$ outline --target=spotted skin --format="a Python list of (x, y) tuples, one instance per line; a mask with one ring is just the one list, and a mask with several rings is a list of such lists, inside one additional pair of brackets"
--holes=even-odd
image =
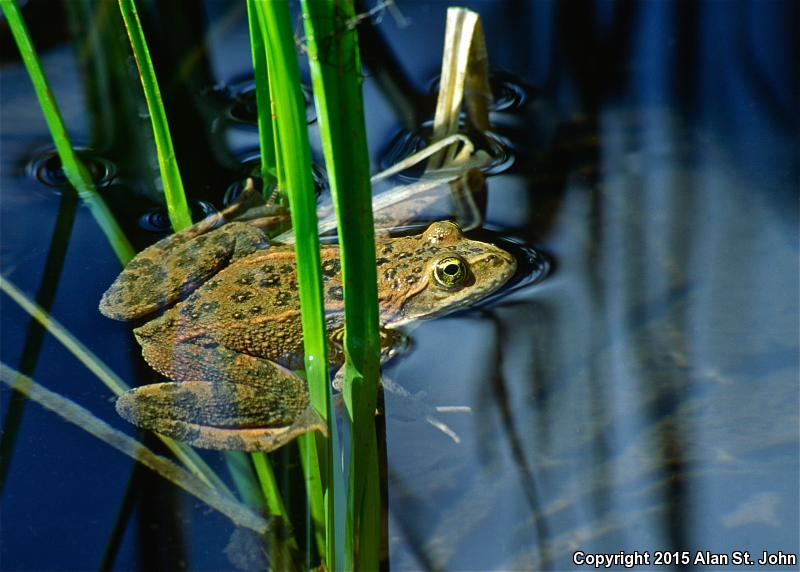
[[(267, 451), (306, 431), (323, 430), (324, 425), (310, 406), (306, 382), (291, 371), (303, 369), (303, 343), (294, 252), (291, 246), (275, 245), (268, 247), (265, 237), (253, 226), (234, 222), (197, 235), (179, 233), (143, 251), (126, 268), (101, 299), (101, 313), (115, 319), (144, 321), (134, 332), (148, 364), (172, 382), (142, 386), (123, 395), (116, 404), (120, 414), (134, 424), (201, 447), (253, 451)], [(390, 328), (464, 307), (496, 290), (515, 272), (514, 258), (496, 246), (467, 239), (455, 224), (438, 221), (419, 236), (380, 239), (376, 242), (378, 294), (385, 349), (396, 339)], [(344, 289), (337, 246), (324, 246), (321, 250), (322, 272), (330, 366), (340, 366), (344, 358), (342, 347)], [(435, 265), (455, 257), (465, 265), (464, 279), (454, 286), (436, 280)]]

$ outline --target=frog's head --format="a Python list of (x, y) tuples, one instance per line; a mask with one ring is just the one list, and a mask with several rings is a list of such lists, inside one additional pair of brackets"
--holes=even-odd
[(422, 235), (394, 239), (378, 245), (378, 274), (382, 324), (392, 327), (420, 319), (441, 315), (466, 307), (494, 292), (509, 280), (516, 270), (516, 261), (512, 255), (496, 246), (466, 238), (458, 226), (450, 222), (435, 222)]

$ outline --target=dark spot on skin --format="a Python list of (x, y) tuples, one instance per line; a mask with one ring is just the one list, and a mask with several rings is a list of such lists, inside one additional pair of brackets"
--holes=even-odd
[(236, 280), (236, 283), (247, 286), (248, 285), (252, 284), (254, 282), (254, 278), (252, 274), (247, 274), (242, 276)]
[(208, 340), (210, 341), (205, 341), (200, 344), (204, 349), (215, 349), (220, 346), (218, 342), (212, 341)]
[(405, 280), (407, 284), (411, 285), (417, 282), (419, 277), (411, 275), (407, 277), (406, 278)]
[(396, 279), (394, 280), (393, 281), (391, 287), (395, 290), (399, 290), (400, 286), (400, 284), (398, 280)]
[(394, 278), (396, 274), (396, 270), (393, 268), (391, 268), (384, 271), (383, 276), (385, 280), (390, 280)]
[(263, 310), (264, 309), (260, 306), (256, 305), (250, 308), (250, 313), (253, 314), (260, 314)]
[(292, 273), (294, 269), (292, 265), (286, 264), (284, 264), (279, 267), (279, 271), (286, 274)]
[(205, 284), (205, 289), (208, 290), (213, 290), (219, 287), (220, 283), (218, 280), (211, 280)]
[(418, 274), (422, 273), (423, 269), (421, 266), (420, 267), (416, 267), (412, 269), (412, 272), (416, 274)]
[(297, 284), (296, 280), (291, 280), (288, 285), (288, 289), (291, 291), (297, 291)]
[(391, 245), (387, 245), (382, 249), (381, 253), (385, 255), (393, 252), (393, 248)]
[(250, 299), (254, 296), (253, 292), (249, 291), (240, 291), (233, 293), (230, 297), (231, 300), (237, 303), (243, 303)]
[(384, 257), (382, 257), (376, 259), (376, 265), (379, 266), (380, 266), (389, 262), (389, 259)]
[(329, 298), (340, 301), (343, 300), (343, 290), (342, 286), (331, 286), (327, 291)]
[(280, 286), (281, 282), (280, 277), (274, 274), (267, 274), (266, 276), (260, 279), (259, 284), (260, 288), (270, 288)]
[(286, 306), (289, 302), (292, 296), (287, 292), (283, 291), (278, 293), (275, 300), (275, 304), (278, 306)]
[(332, 259), (330, 260), (326, 260), (322, 265), (322, 270), (324, 275), (328, 277), (332, 277), (339, 273), (340, 269), (340, 264), (339, 260)]
[(237, 311), (233, 313), (232, 316), (235, 320), (241, 320), (244, 318), (244, 314), (241, 312)]
[(401, 252), (395, 257), (398, 259), (404, 259), (409, 257), (413, 254), (410, 252)]

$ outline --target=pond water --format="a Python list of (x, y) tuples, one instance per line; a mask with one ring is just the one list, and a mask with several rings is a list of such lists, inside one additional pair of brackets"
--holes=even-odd
[[(463, 2), (482, 15), (500, 102), (492, 116), (495, 133), (510, 143), (512, 159), (489, 178), (488, 232), (542, 252), (550, 267), (545, 279), (522, 284), (487, 303), (414, 328), (410, 351), (387, 366), (385, 374), (434, 405), (470, 406), (472, 412), (443, 414), (461, 444), (424, 422), (401, 414), (402, 404), (387, 396), (388, 568), (396, 570), (562, 570), (574, 568), (573, 553), (619, 553), (677, 551), (722, 553), (800, 553), (800, 348), (798, 192), (800, 185), (797, 43), (797, 2), (664, 2)], [(243, 562), (226, 549), (234, 528), (226, 519), (34, 403), (22, 404), (3, 387), (3, 471), (0, 567), (4, 570), (234, 570)], [(96, 306), (120, 265), (90, 213), (61, 187), (47, 160), (49, 135), (4, 21), (0, 75), (2, 275), (34, 299), (130, 384), (155, 381), (127, 325), (102, 318)], [(112, 3), (74, 2), (58, 7), (32, 1), (23, 9), (73, 139), (95, 157), (103, 195), (138, 250), (164, 235), (152, 144), (124, 34)], [(187, 190), (199, 214), (222, 206), (225, 191), (242, 173), (258, 142), (245, 95), (251, 67), (244, 2), (156, 2), (142, 9)], [(386, 9), (364, 29), (365, 92), (370, 148), (375, 172), (404, 132), (428, 119), (443, 38), (446, 2), (401, 2), (401, 18)], [(20, 308), (2, 296), (2, 359), (129, 434), (135, 431), (116, 416), (111, 393), (51, 336), (42, 334)], [(219, 453), (203, 456), (224, 474)]]

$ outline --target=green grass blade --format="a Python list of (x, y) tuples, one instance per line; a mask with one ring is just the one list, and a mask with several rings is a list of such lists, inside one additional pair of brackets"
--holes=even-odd
[[(328, 380), (327, 351), (315, 197), (304, 105), (288, 1), (254, 2), (265, 43), (277, 148), (279, 184), (288, 194), (294, 231), (297, 238), (295, 246), (303, 332), (306, 373), (309, 385), (311, 403), (328, 422), (330, 435), (335, 431), (334, 418), (331, 414), (330, 391)], [(309, 486), (312, 517), (317, 525), (324, 521), (329, 540), (333, 538), (333, 522), (326, 519), (326, 515), (333, 515), (334, 495), (325, 494), (329, 487), (332, 464), (331, 441), (314, 435), (301, 437), (305, 452), (317, 458), (319, 463), (306, 463), (306, 476)], [(327, 569), (336, 569), (335, 542), (331, 541), (320, 544), (320, 526), (315, 529), (321, 554), (325, 554)], [(322, 488), (322, 499), (315, 484), (319, 483)]]
[(131, 44), (134, 57), (136, 61), (152, 124), (169, 217), (174, 231), (178, 231), (191, 225), (192, 223), (172, 142), (166, 115), (150, 55), (136, 9), (135, 0), (119, 0), (119, 6)]
[[(302, 4), (311, 73), (323, 147), (333, 200), (336, 208), (344, 287), (346, 372), (344, 395), (352, 423), (352, 442), (348, 497), (347, 556), (355, 559), (344, 564), (347, 569), (377, 569), (380, 538), (380, 507), (377, 446), (374, 413), (376, 405), (379, 368), (379, 339), (374, 240), (369, 162), (361, 87), (360, 63), (356, 30), (347, 24), (356, 16), (351, 0), (303, 0)], [(324, 54), (320, 49), (324, 41)]]
[(264, 179), (264, 192), (267, 187), (266, 183), (268, 177), (276, 177), (276, 161), (270, 97), (270, 87), (264, 39), (255, 6), (256, 0), (247, 0), (247, 9), (251, 48), (256, 89), (257, 117), (259, 137), (261, 162), (261, 174)]
[[(255, 82), (255, 89), (261, 165), (261, 173), (264, 199), (267, 198), (268, 181), (277, 178), (276, 155), (270, 96), (270, 86), (264, 38), (254, 0), (246, 0), (249, 32)], [(255, 453), (251, 456), (266, 504), (271, 515), (286, 518), (287, 515), (269, 458), (263, 453)]]
[(74, 150), (55, 99), (30, 37), (27, 27), (15, 0), (0, 0), (0, 5), (5, 15), (33, 85), (67, 179), (87, 206), (118, 257), (124, 264), (134, 256), (134, 250), (106, 205), (96, 190), (89, 173), (78, 157)]

